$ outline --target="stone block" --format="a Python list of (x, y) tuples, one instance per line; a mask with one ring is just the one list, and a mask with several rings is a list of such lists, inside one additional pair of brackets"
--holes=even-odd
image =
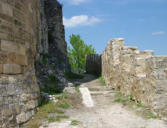
[(36, 106), (37, 108), (38, 103), (37, 102), (33, 100), (29, 100), (26, 105), (28, 110), (31, 110), (35, 108)]
[(8, 39), (8, 34), (4, 33), (0, 33), (0, 39)]
[(17, 123), (19, 124), (27, 121), (26, 118), (26, 114), (27, 113), (23, 112), (22, 113), (16, 116)]
[(16, 64), (4, 64), (3, 67), (3, 73), (6, 74), (17, 74), (21, 73), (21, 66)]
[(167, 76), (167, 67), (164, 71), (166, 74)]
[(138, 57), (143, 58), (148, 58), (153, 56), (154, 54), (155, 53), (151, 50), (143, 50), (145, 51), (140, 51), (140, 54), (139, 52)]
[(8, 106), (6, 106), (2, 108), (2, 115), (6, 117), (10, 116), (12, 113)]
[(16, 64), (16, 53), (12, 52), (11, 52), (9, 53), (8, 54), (8, 63), (11, 64)]
[(1, 46), (0, 46), (2, 51), (11, 52), (17, 53), (23, 55), (25, 55), (26, 51), (26, 49), (25, 45), (14, 43), (10, 41), (5, 40), (1, 40)]
[(3, 52), (0, 51), (0, 64), (3, 64), (7, 62), (7, 53)]
[[(8, 85), (7, 87), (7, 91), (8, 97), (10, 95), (14, 95), (15, 93), (15, 86), (12, 85)], [(11, 99), (11, 101), (12, 101), (12, 100)]]
[(16, 64), (23, 65), (27, 65), (27, 60), (26, 56), (20, 54), (12, 53), (8, 53), (8, 63), (11, 64)]
[(22, 44), (18, 45), (18, 53), (22, 55), (25, 55), (26, 53), (26, 46), (24, 45), (20, 45)]
[(16, 55), (16, 63), (22, 65), (27, 65), (27, 57), (23, 55), (19, 54), (21, 55), (17, 54), (19, 55)]
[(2, 12), (1, 13), (9, 16), (13, 16), (13, 8), (8, 4), (2, 2), (1, 5), (1, 10)]
[(0, 73), (3, 73), (3, 66), (4, 65), (0, 64)]
[(12, 42), (5, 40), (1, 40), (1, 49), (2, 51), (13, 52), (18, 52), (17, 45), (16, 45)]

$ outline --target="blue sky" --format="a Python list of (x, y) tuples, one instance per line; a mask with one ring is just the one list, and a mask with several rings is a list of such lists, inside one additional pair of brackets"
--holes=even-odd
[(105, 48), (107, 43), (110, 39), (117, 38), (125, 38), (125, 44), (128, 46), (137, 46), (141, 50), (154, 50), (155, 55), (167, 55), (167, 0), (59, 0), (63, 5), (63, 11), (64, 19), (63, 17), (66, 33), (66, 41), (69, 42), (69, 36), (72, 34), (80, 34), (83, 40), (88, 44), (92, 44), (98, 53), (102, 53)]

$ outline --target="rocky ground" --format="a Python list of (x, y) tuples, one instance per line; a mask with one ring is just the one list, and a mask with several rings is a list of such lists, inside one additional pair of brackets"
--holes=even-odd
[[(87, 75), (86, 77), (78, 82), (78, 84), (81, 83), (79, 90), (85, 90), (85, 88), (88, 88), (89, 92), (81, 92), (82, 100), (84, 100), (74, 107), (70, 108), (65, 111), (65, 114), (69, 116), (69, 118), (67, 119), (62, 120), (59, 122), (55, 122), (43, 125), (39, 128), (167, 128), (167, 122), (164, 121), (157, 118), (153, 116), (148, 116), (148, 118), (144, 117), (140, 112), (141, 111), (142, 112), (143, 107), (140, 106), (142, 105), (135, 105), (135, 103), (131, 105), (119, 102), (120, 103), (116, 102), (116, 96), (119, 92), (110, 89), (102, 84), (99, 80), (94, 78), (93, 76)], [(88, 96), (86, 97), (88, 98), (84, 98), (84, 95)], [(137, 114), (138, 111), (141, 114)]]

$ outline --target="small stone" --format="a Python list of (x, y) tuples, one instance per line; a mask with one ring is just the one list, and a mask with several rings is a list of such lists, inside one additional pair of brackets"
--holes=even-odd
[(73, 87), (75, 85), (73, 83), (69, 83), (67, 84), (69, 87)]
[(66, 92), (70, 94), (75, 94), (76, 92), (75, 87), (66, 87), (64, 90), (64, 92)]

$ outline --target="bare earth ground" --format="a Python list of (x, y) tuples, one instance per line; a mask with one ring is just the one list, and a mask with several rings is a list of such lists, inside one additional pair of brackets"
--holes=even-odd
[[(103, 85), (102, 84), (98, 79), (95, 79), (91, 81), (92, 77), (92, 76), (89, 75), (80, 82), (83, 82), (80, 87), (80, 88), (87, 87), (90, 91), (94, 106), (89, 108), (82, 104), (78, 104), (75, 108), (67, 109), (66, 111), (66, 115), (67, 115), (71, 118), (63, 120), (60, 122), (51, 123), (45, 126), (41, 126), (40, 128), (167, 128), (167, 123), (161, 120), (155, 119), (146, 119), (141, 116), (137, 115), (134, 109), (130, 109), (121, 103), (118, 103), (114, 102), (115, 98), (115, 95), (117, 92), (110, 89)], [(76, 120), (80, 122), (79, 125), (74, 126), (70, 125), (72, 120)], [(85, 82), (85, 81), (89, 81), (90, 82)]]

